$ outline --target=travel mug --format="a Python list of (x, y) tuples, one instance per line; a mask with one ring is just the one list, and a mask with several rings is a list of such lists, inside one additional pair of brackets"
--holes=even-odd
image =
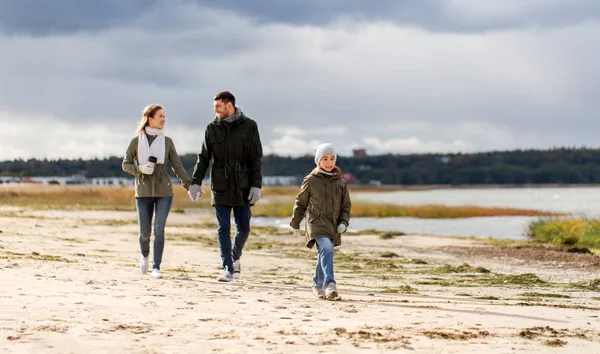
[(154, 168), (157, 161), (157, 158), (153, 156), (150, 156), (148, 160), (148, 165), (152, 167), (152, 171), (154, 171)]

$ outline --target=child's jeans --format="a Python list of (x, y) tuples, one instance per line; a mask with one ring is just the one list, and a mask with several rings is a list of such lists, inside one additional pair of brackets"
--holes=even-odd
[(313, 286), (324, 288), (331, 283), (336, 284), (334, 277), (333, 261), (334, 255), (334, 247), (330, 239), (326, 237), (320, 237), (316, 239), (317, 249), (317, 263), (315, 273), (313, 280)]

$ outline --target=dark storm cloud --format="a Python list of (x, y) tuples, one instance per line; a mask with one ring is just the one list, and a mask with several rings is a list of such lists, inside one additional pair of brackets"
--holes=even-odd
[[(530, 26), (564, 26), (600, 17), (600, 1), (594, 0), (379, 0), (277, 0), (103, 0), (99, 1), (69, 0), (0, 0), (0, 33), (42, 35), (83, 31), (97, 31), (115, 27), (126, 26), (156, 6), (170, 7), (195, 5), (201, 8), (233, 12), (243, 17), (250, 18), (260, 23), (283, 23), (295, 25), (309, 25), (324, 26), (341, 19), (349, 19), (355, 21), (389, 21), (402, 26), (413, 26), (435, 31), (474, 32)], [(166, 28), (178, 25), (170, 20), (168, 11), (159, 26)]]
[(128, 20), (139, 15), (152, 7), (158, 0), (102, 0), (98, 1), (82, 0), (0, 0), (0, 32), (7, 34), (19, 34), (44, 35), (84, 31), (95, 31), (126, 24)]

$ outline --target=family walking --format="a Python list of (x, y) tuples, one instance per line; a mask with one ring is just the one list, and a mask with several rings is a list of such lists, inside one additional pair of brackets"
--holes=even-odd
[[(217, 221), (217, 236), (222, 264), (222, 270), (217, 279), (223, 282), (228, 282), (241, 277), (242, 267), (241, 263), (242, 251), (250, 233), (251, 207), (261, 199), (262, 177), (262, 146), (257, 123), (246, 115), (236, 106), (235, 98), (229, 91), (217, 93), (213, 101), (215, 117), (206, 127), (202, 146), (191, 177), (184, 169), (172, 139), (164, 135), (163, 130), (166, 121), (164, 107), (155, 104), (145, 107), (134, 138), (129, 143), (122, 165), (123, 170), (135, 176), (135, 195), (140, 233), (139, 240), (141, 256), (139, 264), (141, 273), (148, 272), (150, 265), (150, 238), (154, 230), (152, 276), (158, 278), (163, 276), (160, 269), (165, 242), (165, 225), (173, 200), (173, 187), (165, 163), (170, 162), (173, 171), (187, 191), (190, 198), (195, 201), (203, 197), (202, 181), (210, 167), (211, 204), (214, 208)], [(300, 224), (306, 213), (305, 238), (307, 247), (317, 246), (317, 261), (313, 282), (313, 289), (315, 296), (332, 300), (338, 297), (334, 275), (334, 247), (341, 245), (341, 234), (345, 232), (349, 224), (351, 205), (348, 189), (336, 164), (336, 154), (331, 144), (322, 144), (314, 148), (316, 167), (303, 181), (293, 207), (290, 226), (295, 234), (302, 235)], [(235, 237), (231, 241), (231, 218), (232, 212), (236, 228)]]

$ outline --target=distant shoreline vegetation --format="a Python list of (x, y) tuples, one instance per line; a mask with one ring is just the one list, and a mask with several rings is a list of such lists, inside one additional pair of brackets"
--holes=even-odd
[[(87, 185), (73, 186), (46, 185), (36, 184), (13, 184), (11, 185), (0, 185), (0, 205), (37, 209), (100, 210), (135, 210), (134, 186), (91, 186)], [(427, 218), (432, 219), (499, 216), (555, 216), (560, 214), (534, 210), (513, 208), (466, 206), (425, 205), (403, 205), (383, 204), (371, 202), (353, 201), (352, 217), (404, 217)], [(283, 217), (290, 217), (295, 196), (298, 191), (298, 187), (263, 187), (263, 199), (253, 207), (253, 215), (258, 216)], [(212, 210), (209, 194), (199, 202), (192, 202), (183, 187), (175, 188), (175, 195), (173, 203), (173, 211), (181, 212), (187, 209), (203, 209)], [(361, 191), (355, 189), (352, 193), (368, 192), (373, 190), (364, 187)]]
[[(392, 154), (351, 157), (339, 156), (338, 164), (346, 174), (345, 178), (349, 183), (357, 182), (363, 185), (370, 185), (422, 186), (426, 188), (434, 188), (497, 186), (565, 186), (576, 185), (580, 186), (600, 184), (600, 149), (578, 148), (554, 148), (542, 150), (519, 150), (486, 152), (463, 154), (416, 154), (396, 155)], [(0, 176), (28, 177), (33, 176), (62, 176), (83, 175), (88, 178), (99, 177), (130, 177), (121, 170), (122, 157), (110, 157), (103, 159), (68, 159), (54, 160), (24, 159), (0, 162)], [(268, 155), (263, 158), (263, 176), (292, 176), (296, 178), (288, 184), (296, 184), (314, 168), (313, 156), (295, 157), (285, 157), (273, 155)], [(197, 159), (197, 154), (184, 154), (181, 158), (185, 168), (190, 174)]]

